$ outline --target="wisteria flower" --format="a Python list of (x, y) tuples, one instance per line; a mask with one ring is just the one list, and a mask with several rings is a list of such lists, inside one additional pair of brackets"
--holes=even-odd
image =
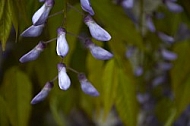
[(91, 15), (94, 15), (94, 11), (91, 6), (90, 1), (91, 0), (80, 0), (81, 6), (83, 10), (87, 12)]
[(32, 99), (31, 104), (36, 104), (42, 101), (46, 98), (53, 87), (53, 82), (47, 82), (40, 92)]
[(40, 25), (45, 23), (52, 8), (54, 4), (54, 0), (46, 0), (45, 2), (40, 9), (37, 10), (34, 14), (32, 18), (32, 21), (34, 25)]
[(163, 1), (165, 2), (166, 6), (168, 9), (169, 10), (172, 12), (177, 13), (179, 13), (183, 11), (183, 8), (179, 5), (174, 2), (176, 1), (167, 0)]
[(90, 51), (93, 57), (100, 60), (108, 60), (112, 58), (113, 56), (113, 54), (106, 50), (100, 47), (95, 45), (90, 39), (86, 39), (85, 44), (85, 45)]
[(88, 27), (93, 38), (97, 39), (95, 40), (104, 41), (109, 41), (111, 38), (110, 34), (96, 23), (89, 14), (88, 16), (85, 17), (84, 20), (85, 23)]
[(156, 30), (155, 26), (152, 20), (152, 17), (149, 15), (147, 15), (146, 18), (146, 25), (148, 29), (152, 32), (155, 32)]
[(35, 37), (39, 36), (42, 32), (43, 29), (45, 25), (43, 24), (37, 26), (33, 25), (31, 26), (24, 31), (22, 32), (21, 36), (24, 37)]
[(58, 82), (60, 89), (65, 90), (67, 90), (70, 86), (71, 82), (69, 77), (66, 72), (66, 68), (65, 64), (61, 63), (60, 62), (57, 66), (58, 72)]
[(93, 96), (99, 96), (99, 93), (96, 89), (87, 79), (85, 75), (86, 74), (80, 73), (78, 75), (79, 83), (80, 81), (82, 91), (87, 94)]
[(164, 49), (162, 49), (161, 52), (162, 57), (166, 60), (172, 60), (170, 61), (175, 60), (177, 59), (177, 54), (168, 50)]
[(134, 0), (122, 0), (122, 3), (121, 3), (124, 8), (128, 8), (129, 9), (133, 7), (134, 5)]
[(35, 60), (39, 57), (40, 53), (45, 49), (46, 45), (46, 44), (41, 41), (33, 48), (33, 49), (26, 54), (22, 56), (19, 60), (22, 64), (23, 63)]
[(60, 57), (65, 57), (67, 54), (69, 50), (69, 47), (65, 36), (66, 32), (66, 30), (65, 29), (60, 27), (60, 28), (57, 29), (57, 44), (56, 49), (57, 55), (62, 56)]
[(171, 43), (175, 42), (175, 40), (172, 36), (166, 35), (166, 34), (162, 32), (158, 32), (157, 34), (160, 39), (164, 42), (168, 43), (172, 44)]

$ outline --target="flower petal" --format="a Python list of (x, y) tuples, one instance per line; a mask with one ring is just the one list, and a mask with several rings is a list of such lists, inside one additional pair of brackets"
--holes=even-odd
[(148, 29), (152, 32), (155, 32), (156, 30), (156, 29), (152, 20), (152, 17), (149, 15), (147, 15), (146, 18), (146, 25)]
[(65, 65), (61, 63), (60, 62), (57, 66), (59, 72), (58, 75), (58, 81), (60, 89), (65, 90), (67, 90), (70, 86), (71, 82), (69, 76), (67, 75)]
[(65, 37), (65, 30), (62, 28), (58, 28), (57, 33), (58, 35), (57, 40), (57, 44), (56, 49), (57, 55), (62, 56), (60, 57), (65, 57), (67, 54), (69, 50), (69, 47), (67, 41)]
[(22, 56), (19, 60), (22, 64), (23, 63), (35, 60), (39, 57), (40, 53), (44, 50), (46, 46), (43, 42), (39, 42), (38, 45), (37, 45), (30, 51), (26, 54)]
[(86, 76), (82, 73), (81, 72), (78, 76), (79, 82), (80, 82), (82, 91), (87, 94), (93, 96), (99, 96), (99, 93), (93, 85), (87, 80)]
[(168, 8), (171, 12), (178, 13), (179, 13), (183, 11), (183, 10), (182, 6), (179, 5), (175, 3), (168, 0), (166, 2), (167, 9)]
[(109, 41), (111, 38), (110, 34), (96, 23), (89, 14), (88, 16), (85, 17), (84, 21), (85, 23), (88, 27), (93, 38), (97, 39), (95, 40), (104, 41)]
[(47, 82), (41, 91), (32, 99), (31, 104), (36, 104), (42, 101), (46, 98), (53, 87), (53, 82)]
[(52, 8), (54, 4), (54, 0), (46, 0), (44, 4), (43, 4), (41, 8), (36, 11), (32, 18), (32, 21), (34, 25), (40, 25), (45, 23), (47, 19), (51, 9)]
[(41, 34), (44, 27), (44, 24), (36, 26), (33, 25), (31, 26), (23, 32), (22, 32), (21, 36), (24, 37), (36, 37), (40, 35)]
[(94, 12), (92, 8), (89, 0), (80, 0), (81, 6), (83, 10), (87, 12), (91, 15), (94, 15)]
[(113, 56), (113, 54), (106, 50), (100, 47), (93, 44), (89, 46), (90, 51), (94, 58), (101, 60), (108, 60), (112, 58)]
[(165, 49), (162, 49), (161, 53), (162, 57), (166, 60), (176, 60), (177, 58), (177, 54), (173, 52), (169, 51)]
[(175, 42), (175, 40), (172, 36), (166, 35), (166, 34), (162, 32), (159, 32), (157, 33), (159, 38), (163, 41), (167, 43), (171, 43)]
[(121, 3), (124, 8), (132, 8), (134, 5), (134, 0), (123, 0), (122, 3)]

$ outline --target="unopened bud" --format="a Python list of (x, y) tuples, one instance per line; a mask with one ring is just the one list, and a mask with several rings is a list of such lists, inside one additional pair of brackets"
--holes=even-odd
[(57, 44), (56, 49), (57, 55), (62, 56), (60, 57), (65, 57), (67, 54), (69, 50), (69, 47), (65, 36), (66, 32), (65, 29), (60, 27), (60, 28), (57, 29), (57, 35), (58, 33), (57, 40)]
[(134, 0), (123, 0), (121, 4), (124, 8), (131, 9), (134, 5)]
[(165, 2), (166, 6), (168, 9), (169, 10), (172, 12), (177, 13), (179, 13), (183, 11), (183, 8), (179, 5), (169, 0), (166, 0)]
[(51, 9), (52, 8), (54, 4), (54, 0), (46, 0), (44, 4), (43, 4), (41, 8), (36, 11), (32, 18), (32, 21), (34, 25), (40, 25), (45, 23), (47, 19)]
[(177, 54), (168, 50), (164, 49), (162, 49), (161, 52), (162, 57), (166, 60), (176, 60), (177, 58)]
[(90, 39), (86, 39), (85, 44), (85, 45), (90, 51), (93, 57), (100, 60), (108, 60), (112, 58), (113, 56), (113, 54), (106, 50), (100, 47), (95, 45)]
[(80, 0), (81, 6), (83, 10), (87, 12), (91, 15), (94, 15), (94, 12), (91, 6), (90, 1), (91, 0)]
[(86, 74), (80, 73), (78, 75), (79, 83), (80, 81), (82, 91), (87, 94), (93, 96), (99, 96), (99, 93), (95, 88), (87, 79), (85, 75)]
[(36, 104), (42, 101), (46, 98), (53, 87), (53, 82), (47, 82), (40, 92), (32, 99), (31, 104)]
[(37, 26), (33, 25), (31, 26), (24, 31), (22, 32), (21, 36), (24, 37), (36, 37), (40, 35), (41, 34), (44, 27), (44, 24), (42, 24)]
[(110, 34), (96, 23), (89, 14), (88, 16), (85, 17), (84, 21), (85, 23), (88, 27), (93, 38), (97, 39), (95, 40), (104, 41), (109, 41), (111, 38)]
[(41, 41), (33, 48), (33, 49), (26, 54), (22, 56), (19, 60), (22, 64), (23, 63), (30, 61), (36, 60), (39, 56), (41, 52), (45, 49), (46, 45), (46, 44)]
[(159, 32), (157, 33), (159, 38), (164, 42), (168, 43), (172, 43), (176, 41), (175, 40), (172, 36), (166, 35), (166, 34), (162, 32)]
[(65, 90), (67, 90), (70, 86), (71, 82), (69, 77), (66, 72), (66, 68), (65, 64), (61, 63), (60, 62), (57, 66), (58, 72), (58, 82), (60, 89)]
[(152, 20), (152, 17), (149, 15), (147, 15), (146, 18), (146, 23), (147, 27), (151, 32), (155, 32), (156, 30), (156, 29)]

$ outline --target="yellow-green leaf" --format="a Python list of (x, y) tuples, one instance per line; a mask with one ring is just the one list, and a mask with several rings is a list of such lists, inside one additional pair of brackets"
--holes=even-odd
[(12, 24), (11, 21), (11, 12), (12, 14), (10, 6), (10, 1), (8, 0), (9, 1), (5, 2), (4, 9), (1, 11), (3, 11), (2, 14), (2, 18), (0, 20), (0, 40), (2, 45), (2, 49), (5, 50), (6, 43), (9, 36)]
[(10, 122), (12, 126), (26, 126), (28, 125), (28, 121), (30, 116), (31, 108), (30, 102), (31, 98), (31, 85), (32, 85), (29, 79), (26, 75), (26, 74), (21, 71), (20, 71), (18, 67), (13, 67), (8, 70), (7, 70), (5, 74), (0, 92), (4, 99), (5, 99), (6, 103), (7, 110), (7, 114), (9, 118)]
[(125, 125), (130, 126), (136, 126), (137, 124), (137, 118), (138, 108), (136, 98), (136, 86), (130, 77), (126, 75), (124, 71), (120, 68), (118, 71), (118, 74), (117, 74), (119, 81), (117, 92), (117, 95), (115, 103), (116, 103), (116, 109), (118, 112), (119, 116), (122, 120)]

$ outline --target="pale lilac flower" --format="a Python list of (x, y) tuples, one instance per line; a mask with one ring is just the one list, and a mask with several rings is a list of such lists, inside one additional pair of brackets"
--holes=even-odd
[(45, 2), (47, 0), (39, 0), (39, 2)]
[(85, 75), (86, 74), (80, 73), (78, 75), (79, 83), (80, 81), (82, 91), (87, 94), (93, 96), (99, 96), (99, 93), (96, 89), (87, 79)]
[(45, 49), (46, 45), (46, 44), (41, 41), (33, 48), (33, 49), (26, 54), (22, 56), (19, 60), (22, 64), (23, 63), (30, 61), (36, 60), (39, 56), (41, 52)]
[(111, 38), (110, 34), (96, 23), (89, 14), (88, 16), (85, 17), (84, 21), (85, 23), (88, 27), (93, 38), (97, 39), (95, 40), (104, 41), (109, 41)]
[(166, 7), (172, 12), (177, 13), (179, 13), (183, 11), (183, 8), (179, 5), (174, 2), (176, 1), (165, 0)]
[(53, 82), (47, 82), (40, 92), (32, 99), (31, 104), (36, 104), (42, 101), (46, 98), (53, 87)]
[(123, 0), (121, 4), (124, 8), (128, 8), (128, 9), (133, 7), (134, 5), (134, 0)]
[(152, 20), (152, 17), (149, 15), (147, 15), (146, 18), (146, 25), (148, 29), (152, 32), (155, 32), (156, 30), (155, 26)]
[(113, 54), (106, 50), (100, 47), (95, 45), (90, 39), (86, 39), (85, 43), (87, 47), (90, 51), (93, 57), (100, 60), (108, 60), (112, 58), (113, 56)]
[(127, 45), (127, 49), (125, 54), (126, 58), (131, 58), (134, 54), (136, 50), (136, 47), (134, 46), (129, 45), (128, 47)]
[(172, 60), (170, 61), (175, 60), (177, 59), (177, 54), (168, 50), (164, 49), (162, 49), (161, 52), (162, 57), (166, 60)]
[(44, 4), (43, 4), (41, 8), (36, 11), (32, 18), (32, 21), (34, 25), (40, 25), (45, 23), (47, 19), (51, 9), (52, 9), (52, 8), (54, 4), (54, 0), (46, 0)]
[(57, 66), (58, 72), (58, 82), (60, 89), (65, 90), (67, 90), (70, 86), (71, 82), (69, 77), (66, 72), (66, 68), (65, 64), (61, 63), (60, 62)]
[(159, 76), (153, 79), (152, 83), (153, 87), (155, 87), (165, 82), (166, 81), (166, 77), (164, 75), (160, 75), (162, 76)]
[(137, 76), (137, 77), (142, 75), (143, 73), (143, 67), (139, 66), (138, 66), (134, 68), (134, 75)]
[(190, 38), (190, 30), (186, 24), (182, 23), (180, 24), (175, 36), (176, 41), (182, 41)]
[(65, 57), (67, 54), (69, 50), (69, 47), (65, 36), (66, 32), (66, 30), (65, 29), (60, 27), (60, 28), (57, 29), (57, 44), (56, 49), (57, 55), (62, 56), (60, 57)]
[(159, 62), (157, 65), (158, 69), (166, 71), (171, 69), (173, 66), (171, 63), (165, 62)]
[(91, 6), (90, 1), (91, 0), (80, 0), (81, 6), (83, 10), (87, 12), (91, 15), (94, 15), (94, 12)]
[(31, 26), (24, 31), (22, 32), (21, 36), (24, 37), (36, 37), (40, 35), (41, 34), (44, 27), (44, 24), (42, 24), (37, 26), (33, 25)]
[(175, 40), (172, 36), (166, 35), (166, 34), (162, 32), (158, 32), (157, 34), (158, 36), (163, 42), (170, 43), (170, 44), (175, 42)]

